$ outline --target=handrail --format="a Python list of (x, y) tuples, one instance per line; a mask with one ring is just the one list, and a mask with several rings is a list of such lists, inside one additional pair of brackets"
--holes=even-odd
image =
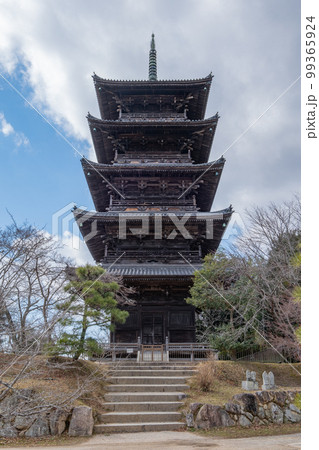
[[(104, 346), (104, 352), (109, 354), (113, 361), (116, 361), (119, 354), (121, 355), (129, 353), (137, 357), (137, 358), (141, 357), (143, 362), (145, 352), (151, 354), (151, 361), (155, 361), (154, 356), (156, 352), (156, 361), (160, 352), (161, 356), (158, 360), (163, 360), (165, 351), (165, 357), (168, 362), (170, 358), (189, 358), (192, 362), (196, 359), (202, 359), (204, 353), (206, 355), (213, 353), (217, 355), (217, 351), (211, 347), (210, 343), (169, 343), (167, 337), (165, 343), (157, 345), (153, 344), (142, 344), (140, 339), (136, 342), (132, 343), (132, 342), (109, 343)], [(148, 356), (146, 360), (150, 360)]]

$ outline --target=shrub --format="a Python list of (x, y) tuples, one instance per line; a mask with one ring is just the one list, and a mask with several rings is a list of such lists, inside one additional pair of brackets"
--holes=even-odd
[(294, 405), (301, 410), (301, 394), (297, 393), (294, 401)]
[(198, 365), (196, 374), (193, 378), (194, 387), (204, 392), (212, 391), (216, 380), (215, 373), (216, 375), (216, 364), (214, 359), (210, 359), (207, 361), (203, 362)]

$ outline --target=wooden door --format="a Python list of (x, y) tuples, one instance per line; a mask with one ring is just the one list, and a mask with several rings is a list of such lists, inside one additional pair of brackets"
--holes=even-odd
[(147, 314), (142, 314), (142, 343), (151, 345), (154, 344), (156, 345), (164, 343), (163, 322), (163, 314), (159, 313), (151, 313)]

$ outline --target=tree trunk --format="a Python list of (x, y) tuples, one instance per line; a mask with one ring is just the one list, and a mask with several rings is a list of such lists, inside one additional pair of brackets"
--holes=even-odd
[(79, 344), (74, 356), (73, 360), (78, 360), (81, 355), (82, 355), (84, 351), (84, 347), (86, 332), (88, 327), (87, 320), (87, 306), (85, 305), (83, 316), (82, 325), (82, 329), (81, 334), (79, 340)]

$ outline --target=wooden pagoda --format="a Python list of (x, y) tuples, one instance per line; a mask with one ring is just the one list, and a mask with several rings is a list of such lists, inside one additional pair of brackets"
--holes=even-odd
[(101, 119), (88, 115), (88, 121), (98, 162), (82, 159), (83, 169), (97, 212), (75, 209), (74, 214), (83, 236), (94, 259), (111, 273), (122, 276), (126, 284), (135, 288), (136, 306), (128, 307), (129, 317), (124, 325), (117, 325), (116, 330), (112, 335), (112, 342), (154, 344), (195, 342), (195, 309), (186, 302), (194, 271), (200, 268), (202, 259), (207, 253), (216, 251), (232, 213), (232, 207), (214, 213), (210, 211), (225, 163), (224, 157), (208, 164), (209, 155), (218, 121), (218, 115), (204, 119), (212, 78), (211, 74), (202, 79), (161, 81), (157, 79), (156, 52), (153, 34), (149, 62), (149, 79), (145, 81), (115, 81), (93, 76)]

